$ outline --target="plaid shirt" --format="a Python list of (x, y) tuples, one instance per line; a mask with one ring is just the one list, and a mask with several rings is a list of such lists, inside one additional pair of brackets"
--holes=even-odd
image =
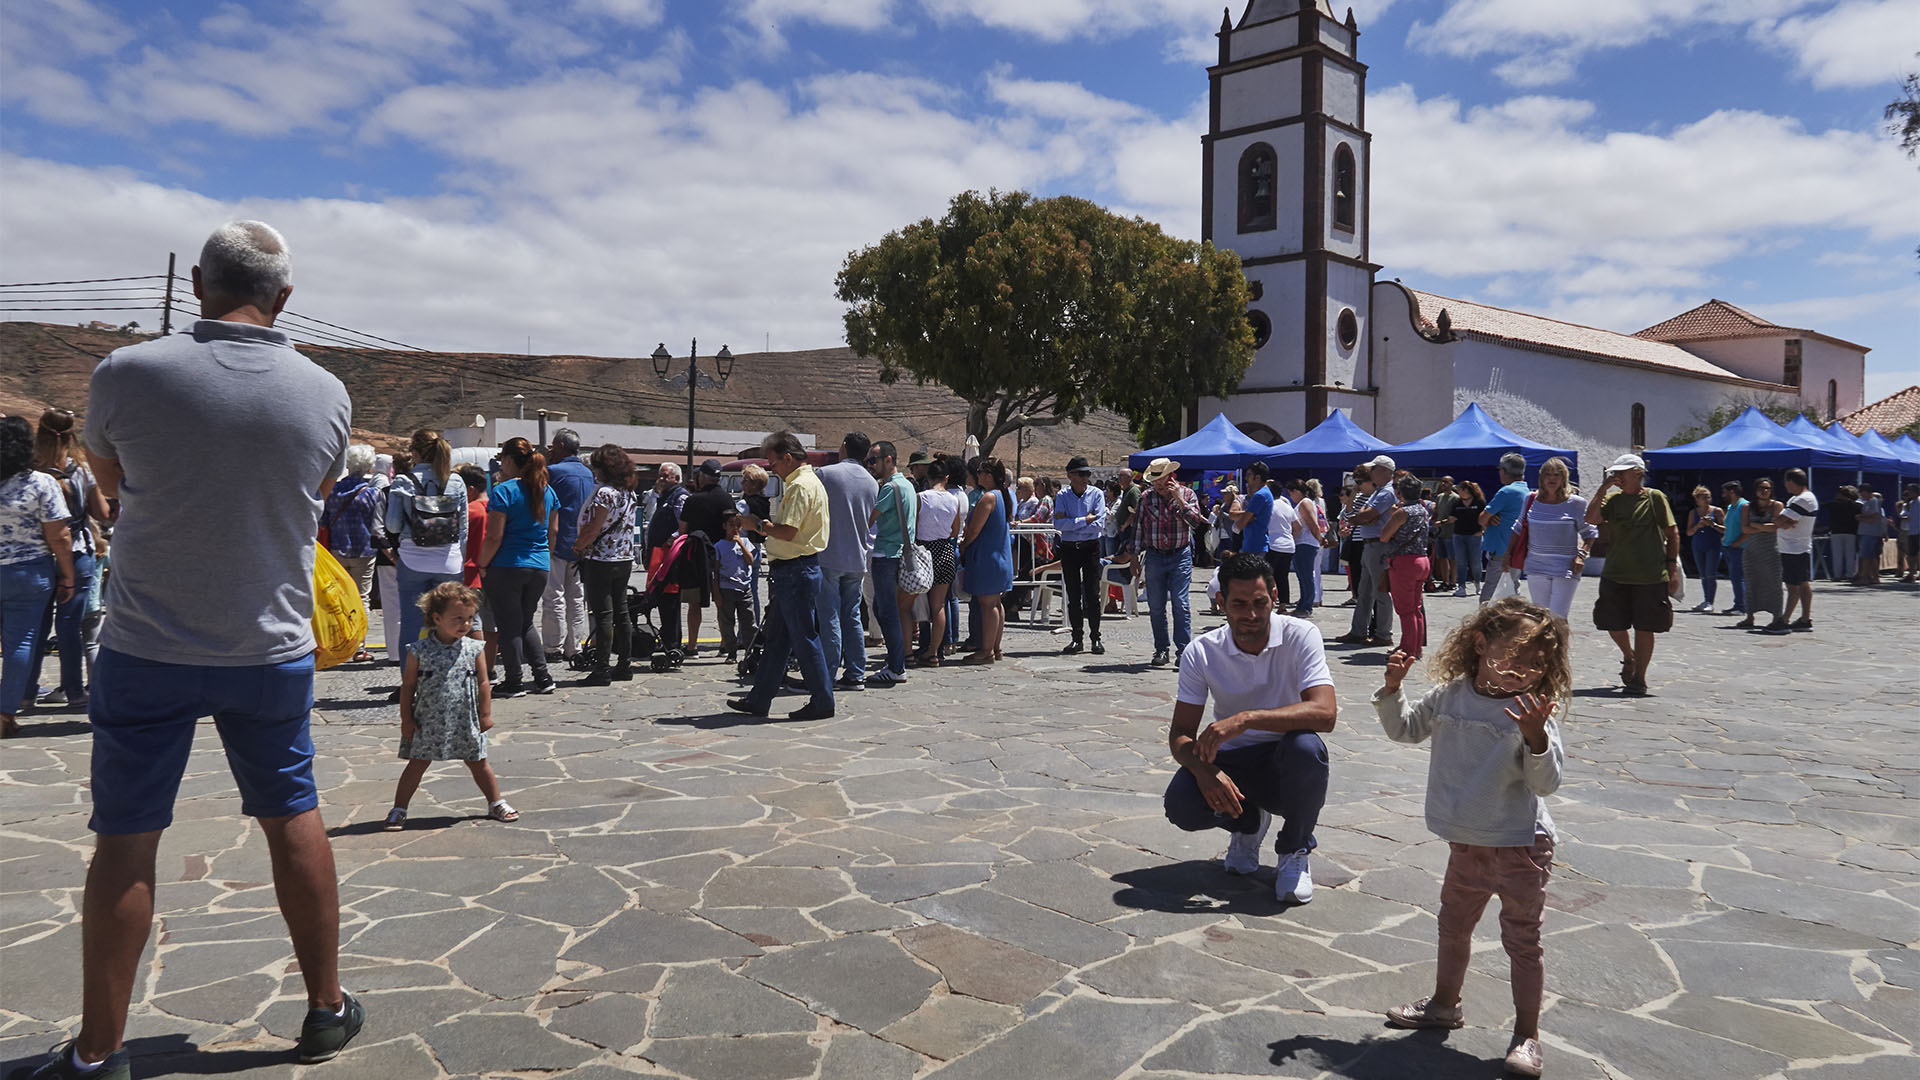
[(1198, 499), (1191, 489), (1175, 484), (1173, 500), (1163, 496), (1156, 487), (1148, 486), (1141, 495), (1133, 523), (1138, 551), (1166, 551), (1185, 547), (1190, 543), (1192, 526), (1206, 526), (1210, 522), (1200, 508)]
[(360, 558), (370, 557), (375, 554), (372, 539), (373, 524), (378, 511), (379, 493), (365, 477), (348, 477), (335, 486), (324, 503), (321, 524), (329, 529), (329, 547), (338, 556)]

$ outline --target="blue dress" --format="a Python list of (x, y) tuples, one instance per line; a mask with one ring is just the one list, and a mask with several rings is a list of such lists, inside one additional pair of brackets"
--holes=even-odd
[(964, 563), (964, 581), (969, 595), (984, 596), (1003, 594), (1012, 589), (1013, 567), (1011, 555), (1011, 534), (1008, 521), (1008, 493), (1000, 490), (988, 519), (967, 550)]

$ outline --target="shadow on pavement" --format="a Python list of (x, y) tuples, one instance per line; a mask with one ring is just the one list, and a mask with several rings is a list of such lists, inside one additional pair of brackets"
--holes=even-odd
[[(444, 829), (465, 822), (486, 820), (486, 815), (467, 815), (465, 816), (409, 817), (401, 834)], [(350, 836), (368, 835), (385, 831), (384, 817), (329, 829), (327, 835), (331, 838)]]
[[(728, 711), (714, 714), (679, 716), (665, 716), (654, 718), (653, 723), (660, 725), (687, 726), (703, 730), (716, 730), (737, 727), (786, 723), (784, 713), (777, 710), (764, 718)], [(794, 703), (793, 708), (799, 708), (801, 703)]]
[(1269, 1043), (1271, 1064), (1284, 1065), (1294, 1061), (1311, 1069), (1354, 1080), (1398, 1080), (1419, 1076), (1420, 1080), (1451, 1080), (1469, 1078), (1476, 1080), (1503, 1075), (1504, 1061), (1484, 1059), (1446, 1045), (1449, 1031), (1425, 1030), (1404, 1033), (1382, 1024), (1384, 1038), (1353, 1041), (1307, 1034)]
[(7, 741), (16, 743), (37, 738), (53, 738), (89, 734), (93, 727), (87, 720), (75, 718), (51, 721), (37, 720), (32, 713), (22, 715), (19, 721), (20, 734)]
[[(124, 1044), (136, 1066), (136, 1074), (143, 1078), (178, 1076), (220, 1076), (279, 1066), (291, 1067), (295, 1060), (293, 1049), (236, 1048), (216, 1051), (202, 1050), (181, 1033), (130, 1039)], [(16, 1075), (22, 1076), (45, 1059), (45, 1052), (0, 1063), (0, 1075), (10, 1079)]]
[(1129, 908), (1177, 913), (1212, 913), (1274, 916), (1293, 906), (1280, 903), (1275, 896), (1271, 870), (1256, 878), (1227, 874), (1216, 860), (1190, 860), (1112, 874), (1113, 881), (1126, 887), (1113, 894), (1116, 903)]

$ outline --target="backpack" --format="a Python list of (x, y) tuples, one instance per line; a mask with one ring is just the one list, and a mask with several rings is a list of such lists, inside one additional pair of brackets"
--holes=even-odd
[(418, 493), (419, 485), (425, 484), (425, 492), (412, 494), (406, 507), (406, 521), (409, 534), (416, 548), (442, 547), (456, 543), (468, 511), (465, 498), (447, 494), (442, 489), (436, 493), (434, 481), (410, 474)]
[(85, 507), (85, 498), (79, 466), (70, 462), (59, 469), (45, 469), (41, 470), (56, 479), (61, 490), (68, 512), (67, 523), (71, 531), (75, 549), (91, 553), (93, 549), (90, 526), (90, 519)]

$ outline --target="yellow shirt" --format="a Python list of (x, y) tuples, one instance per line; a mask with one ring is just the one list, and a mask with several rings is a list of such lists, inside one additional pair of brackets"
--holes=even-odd
[(769, 536), (766, 545), (766, 553), (775, 562), (819, 553), (827, 546), (829, 527), (827, 492), (810, 465), (802, 465), (785, 478), (780, 509), (774, 517), (773, 524), (795, 526), (798, 532), (794, 540), (786, 541)]

